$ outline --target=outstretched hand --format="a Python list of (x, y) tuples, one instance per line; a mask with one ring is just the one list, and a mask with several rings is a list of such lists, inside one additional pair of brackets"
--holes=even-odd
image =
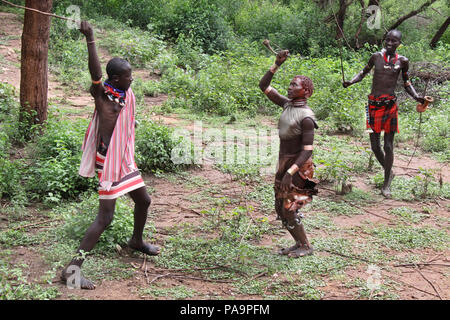
[(94, 35), (92, 27), (87, 21), (82, 21), (80, 25), (80, 32), (85, 36), (87, 40), (92, 40)]
[(289, 50), (281, 50), (281, 51), (277, 53), (275, 63), (279, 66), (286, 61), (286, 60), (289, 55)]

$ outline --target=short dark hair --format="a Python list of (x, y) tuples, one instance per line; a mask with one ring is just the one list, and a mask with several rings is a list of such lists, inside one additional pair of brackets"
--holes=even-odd
[(402, 35), (401, 31), (400, 31), (396, 29), (391, 29), (393, 30), (389, 30), (387, 34), (386, 35), (386, 36), (391, 33), (395, 33), (397, 37), (401, 40), (402, 36)]
[(308, 98), (313, 95), (314, 90), (314, 86), (312, 81), (309, 77), (301, 75), (298, 75), (293, 78), (295, 79), (300, 79), (300, 80), (302, 84), (303, 88), (309, 91), (309, 95), (306, 97)]
[(119, 76), (123, 74), (123, 72), (124, 72), (130, 68), (130, 64), (128, 61), (121, 58), (116, 57), (114, 58), (113, 58), (107, 63), (106, 70), (109, 79), (113, 78), (112, 77), (112, 76), (117, 75)]

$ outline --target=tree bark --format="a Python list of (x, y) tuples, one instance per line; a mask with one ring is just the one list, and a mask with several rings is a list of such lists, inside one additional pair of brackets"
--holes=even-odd
[[(391, 26), (388, 30), (392, 30), (395, 29), (402, 23), (406, 20), (414, 16), (423, 11), (429, 6), (435, 2), (437, 0), (430, 0), (426, 2), (419, 8), (419, 9), (411, 11), (410, 13), (401, 17), (393, 24)], [(383, 38), (385, 38), (387, 32), (386, 32)]]
[(346, 0), (339, 0), (339, 10), (335, 18), (336, 18), (336, 25), (337, 23), (336, 30), (336, 39), (339, 39), (344, 37), (344, 32), (343, 34), (344, 27), (344, 23), (346, 11), (348, 7), (353, 1), (354, 0), (352, 0), (347, 3), (346, 4)]
[[(24, 19), (24, 23), (21, 46), (21, 70), (20, 93), (20, 102), (22, 111), (32, 114), (36, 111), (36, 116), (30, 119), (30, 125), (44, 122), (47, 118), (47, 114), (48, 104), (47, 100), (48, 88), (48, 47), (51, 18), (47, 16), (29, 10), (25, 10)], [(52, 0), (26, 0), (25, 6), (45, 12), (50, 12), (52, 7)], [(21, 115), (21, 121), (25, 119)]]
[(355, 45), (358, 50), (360, 48), (359, 39), (359, 35), (362, 29), (362, 25), (363, 25), (365, 18), (365, 14), (366, 8), (363, 0), (359, 0), (361, 7), (361, 18), (359, 27), (355, 34)]
[(439, 29), (432, 39), (430, 43), (430, 47), (433, 48), (435, 48), (437, 43), (440, 39), (448, 27), (450, 23), (450, 18), (449, 16)]

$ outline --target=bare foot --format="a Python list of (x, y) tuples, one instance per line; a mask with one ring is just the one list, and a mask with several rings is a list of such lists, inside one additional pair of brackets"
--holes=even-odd
[[(79, 288), (76, 287), (75, 284), (74, 284), (69, 285), (73, 288), (90, 290), (94, 290), (96, 287), (94, 283), (87, 279), (80, 273), (79, 286)], [(67, 285), (67, 281), (69, 277), (73, 276), (73, 273), (70, 273), (66, 272), (67, 268), (65, 268), (62, 272), (60, 277), (61, 281), (62, 282)]]
[(390, 187), (392, 181), (395, 176), (394, 172), (392, 171), (391, 171), (388, 182), (382, 187), (381, 192), (383, 196), (387, 198), (391, 198), (391, 194)]
[(287, 248), (283, 248), (278, 251), (278, 254), (283, 255), (287, 255), (292, 251), (298, 248), (299, 246), (300, 245), (296, 244), (294, 246)]
[(146, 254), (151, 256), (155, 256), (159, 254), (160, 252), (160, 248), (156, 246), (151, 245), (144, 242), (143, 242), (140, 244), (136, 244), (134, 241), (130, 240), (128, 244), (128, 246), (132, 249)]
[(385, 187), (387, 188), (382, 188), (381, 191), (381, 193), (384, 197), (389, 199), (390, 197), (391, 199), (391, 192), (389, 187)]
[(312, 246), (308, 247), (304, 245), (305, 246), (299, 246), (296, 250), (292, 251), (288, 254), (288, 257), (292, 258), (296, 258), (305, 256), (310, 255), (314, 252), (314, 248)]

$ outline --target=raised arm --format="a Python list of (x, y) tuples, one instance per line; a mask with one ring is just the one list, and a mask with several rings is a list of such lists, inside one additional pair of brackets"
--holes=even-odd
[(412, 85), (411, 81), (409, 80), (409, 76), (408, 72), (409, 68), (409, 61), (406, 57), (402, 62), (402, 76), (404, 83), (405, 91), (414, 99), (422, 104), (425, 102), (424, 98), (419, 96)]
[(100, 63), (96, 49), (93, 29), (90, 24), (86, 21), (81, 21), (80, 31), (86, 38), (87, 45), (88, 51), (88, 64), (92, 82), (91, 92), (94, 96), (95, 91), (99, 91), (103, 88), (102, 79), (102, 72)]
[(373, 54), (369, 60), (367, 64), (363, 69), (363, 70), (356, 75), (354, 77), (351, 81), (344, 81), (343, 83), (343, 87), (345, 88), (349, 87), (349, 86), (359, 82), (368, 74), (373, 67), (374, 66), (375, 58), (375, 54)]
[(310, 118), (304, 118), (301, 123), (302, 137), (302, 141), (303, 149), (300, 153), (294, 164), (289, 168), (282, 180), (281, 185), (281, 191), (288, 191), (292, 182), (292, 177), (312, 155), (313, 150), (314, 132), (315, 126), (314, 121)]
[(276, 57), (275, 63), (265, 74), (260, 81), (259, 85), (260, 89), (264, 92), (271, 101), (280, 106), (285, 106), (283, 105), (290, 100), (284, 96), (279, 94), (276, 89), (275, 89), (270, 86), (273, 76), (277, 70), (284, 62), (287, 58), (289, 54), (289, 50), (283, 50), (278, 53)]

